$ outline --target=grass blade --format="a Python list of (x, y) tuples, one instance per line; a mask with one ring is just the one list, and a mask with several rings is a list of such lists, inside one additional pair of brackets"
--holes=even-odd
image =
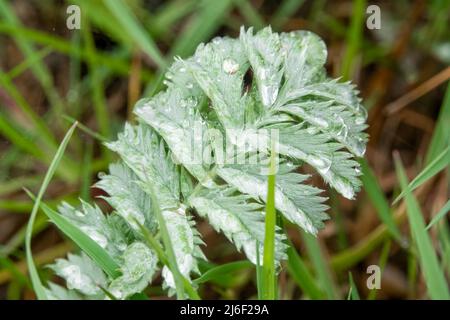
[(307, 249), (309, 255), (315, 270), (317, 274), (318, 281), (322, 290), (325, 292), (328, 299), (332, 300), (337, 298), (337, 293), (334, 281), (331, 272), (324, 256), (318, 240), (312, 235), (302, 232), (303, 238), (305, 242)]
[(450, 81), (446, 90), (446, 91), (443, 103), (441, 107), (439, 115), (432, 139), (427, 153), (425, 163), (429, 163), (438, 156), (439, 152), (450, 144), (450, 126), (448, 125), (450, 122)]
[[(383, 246), (380, 256), (378, 264), (380, 268), (381, 272), (381, 278), (388, 260), (391, 246), (391, 240), (387, 240)], [(374, 288), (369, 293), (367, 297), (367, 300), (375, 300), (376, 296), (378, 292), (378, 289)]]
[(402, 189), (406, 191), (405, 196), (405, 200), (407, 208), (407, 214), (409, 219), (412, 236), (414, 238), (418, 251), (419, 260), (425, 280), (429, 294), (432, 299), (450, 299), (450, 295), (444, 274), (440, 268), (437, 256), (435, 252), (430, 239), (425, 229), (425, 224), (420, 207), (416, 199), (407, 188), (408, 182), (404, 169), (398, 154), (395, 154), (395, 162), (398, 178)]
[(193, 52), (199, 43), (208, 40), (220, 26), (233, 6), (233, 0), (223, 0), (221, 1), (206, 1), (202, 2), (201, 7), (197, 11), (196, 15), (188, 22), (188, 27), (177, 39), (171, 49), (170, 56), (179, 55), (185, 57)]
[[(92, 98), (94, 110), (98, 124), (99, 130), (102, 136), (110, 139), (110, 125), (109, 121), (110, 117), (104, 95), (105, 90), (99, 73), (98, 63), (95, 58), (97, 56), (94, 41), (88, 21), (85, 21), (82, 34), (86, 52), (89, 54), (88, 65), (90, 77), (92, 78)], [(102, 148), (102, 152), (108, 152), (106, 148)]]
[(254, 265), (250, 261), (246, 260), (237, 261), (217, 266), (210, 269), (204, 273), (199, 277), (192, 281), (196, 284), (201, 284), (213, 280), (222, 276), (228, 274), (236, 272), (240, 270), (252, 268)]
[(350, 289), (347, 298), (347, 300), (360, 300), (360, 297), (355, 283), (351, 272), (349, 272), (349, 277)]
[[(70, 42), (65, 39), (58, 37), (33, 29), (11, 25), (0, 21), (0, 33), (10, 35), (11, 37), (16, 36), (20, 36), (38, 44), (49, 47), (56, 51), (66, 55), (81, 59), (86, 62), (90, 59), (89, 54), (92, 54), (87, 52), (80, 46)], [(130, 64), (123, 56), (118, 56), (96, 52), (91, 53), (95, 55), (95, 59), (99, 64), (108, 68), (116, 74), (129, 76)], [(153, 81), (153, 75), (147, 70), (142, 70), (141, 76), (143, 81)]]
[(450, 164), (450, 146), (443, 151), (418, 174), (400, 194), (394, 201), (393, 204), (397, 203), (401, 199), (404, 197), (406, 192), (410, 193), (444, 169)]
[[(160, 261), (165, 265), (171, 268), (171, 262), (158, 241), (156, 240), (146, 227), (142, 225), (139, 221), (135, 220), (136, 224), (138, 225), (142, 235), (144, 238), (149, 248), (153, 249), (156, 253)], [(201, 298), (188, 280), (178, 271), (179, 275), (182, 279), (181, 280), (183, 286), (186, 292), (190, 298), (196, 300), (200, 300)], [(171, 269), (172, 273), (173, 273), (172, 269)]]
[(294, 280), (298, 285), (310, 299), (324, 299), (324, 294), (317, 285), (313, 276), (310, 272), (300, 256), (290, 242), (287, 250), (288, 260), (287, 264), (288, 270)]
[[(45, 203), (41, 202), (40, 207), (50, 220), (66, 235), (72, 240), (107, 274), (113, 278), (117, 278), (120, 274), (118, 265), (110, 255), (100, 246), (82, 231), (74, 225), (66, 218), (49, 207)], [(27, 192), (31, 198), (35, 198), (28, 190)]]
[(248, 0), (234, 0), (234, 2), (243, 16), (247, 22), (257, 30), (258, 30), (262, 29), (265, 25), (265, 23), (263, 19), (258, 12)]
[(167, 258), (167, 262), (170, 269), (173, 275), (176, 288), (177, 299), (184, 299), (184, 294), (185, 283), (187, 280), (183, 276), (179, 270), (177, 261), (176, 260), (176, 256), (172, 246), (171, 238), (168, 231), (165, 221), (160, 208), (159, 203), (152, 186), (149, 185), (150, 190), (150, 194), (152, 206), (160, 228), (161, 235), (165, 250), (165, 255)]
[(442, 262), (442, 266), (449, 276), (450, 276), (450, 229), (446, 220), (444, 220), (442, 224), (439, 225), (439, 237), (442, 248), (442, 253), (443, 251), (442, 258), (443, 256)]
[(275, 28), (273, 29), (278, 30), (282, 28), (283, 26), (296, 11), (302, 6), (305, 1), (303, 0), (284, 0), (272, 17), (270, 24)]
[(362, 170), (362, 174), (361, 179), (364, 185), (364, 189), (376, 210), (377, 213), (381, 221), (386, 225), (393, 237), (399, 241), (401, 241), (401, 234), (393, 218), (392, 212), (390, 208), (389, 204), (378, 182), (376, 177), (369, 166), (366, 160), (362, 159), (360, 162)]
[(275, 236), (276, 220), (275, 197), (275, 158), (276, 156), (274, 143), (272, 142), (269, 173), (268, 178), (268, 188), (266, 204), (265, 227), (264, 250), (263, 254), (262, 277), (263, 291), (262, 289), (263, 299), (268, 300), (274, 300), (276, 297), (276, 287), (275, 264), (275, 259), (274, 255), (275, 251)]
[(341, 73), (344, 81), (349, 80), (351, 77), (353, 72), (352, 68), (355, 64), (355, 57), (357, 54), (360, 47), (362, 34), (364, 23), (364, 17), (366, 5), (366, 0), (357, 0), (353, 2), (353, 8), (350, 27), (348, 30), (345, 56), (343, 60)]
[(430, 222), (427, 226), (426, 229), (427, 230), (430, 228), (446, 215), (450, 210), (450, 201), (449, 199), (445, 205), (444, 205)]
[[(51, 73), (47, 67), (39, 57), (39, 52), (30, 44), (26, 38), (20, 37), (12, 37), (15, 41), (22, 52), (26, 59), (35, 61), (30, 67), (33, 73), (42, 86), (48, 98), (53, 110), (59, 114), (63, 111), (63, 105), (62, 100), (55, 88)], [(21, 26), (21, 22), (17, 17), (14, 11), (4, 2), (0, 0), (0, 13), (8, 24), (15, 26)]]
[(43, 196), (51, 180), (62, 157), (70, 139), (78, 123), (74, 123), (70, 128), (63, 139), (45, 176), (42, 184), (35, 201), (30, 217), (27, 228), (25, 241), (26, 255), (27, 263), (32, 283), (38, 299), (43, 300), (47, 300), (47, 295), (40, 279), (35, 265), (33, 260), (31, 246), (31, 242), (34, 222)]
[(137, 19), (129, 8), (125, 2), (119, 1), (107, 1), (109, 0), (103, 2), (109, 9), (124, 29), (135, 42), (159, 67), (164, 69), (166, 67), (166, 63), (164, 58), (159, 49), (147, 32), (139, 23)]

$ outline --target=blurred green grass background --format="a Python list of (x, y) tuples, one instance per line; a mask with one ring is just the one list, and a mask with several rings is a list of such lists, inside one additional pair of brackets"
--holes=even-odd
[[(126, 120), (133, 120), (132, 107), (141, 96), (149, 96), (161, 89), (164, 72), (175, 56), (189, 57), (199, 43), (209, 41), (215, 36), (237, 36), (241, 24), (259, 29), (270, 24), (275, 32), (305, 29), (316, 32), (325, 40), (329, 51), (327, 67), (331, 75), (351, 80), (357, 84), (369, 112), (370, 140), (366, 158), (362, 160), (364, 188), (355, 201), (350, 202), (330, 192), (331, 219), (317, 239), (293, 229), (288, 230), (293, 246), (279, 279), (279, 297), (283, 299), (387, 299), (394, 298), (411, 299), (448, 298), (448, 281), (450, 274), (450, 230), (448, 225), (450, 112), (450, 2), (444, 0), (422, 1), (340, 1), (186, 0), (74, 1), (0, 0), (0, 299), (34, 299), (26, 268), (24, 244), (26, 224), (34, 204), (21, 188), (27, 188), (37, 193), (62, 137), (76, 119), (80, 122), (79, 129), (73, 137), (45, 195), (45, 202), (53, 207), (62, 200), (73, 202), (78, 198), (93, 200), (99, 195), (99, 190), (90, 188), (99, 173), (116, 157), (101, 145), (104, 140), (113, 139)], [(221, 236), (212, 231), (208, 225), (199, 220), (199, 228), (208, 244), (205, 251), (212, 265), (228, 264), (198, 280), (204, 298), (256, 298), (255, 271)], [(34, 229), (33, 247), (36, 263), (42, 266), (72, 249), (74, 245), (51, 226), (42, 212), (38, 212)], [(380, 265), (382, 272), (381, 290), (369, 290), (366, 285), (368, 265)], [(77, 4), (81, 10), (81, 30), (69, 30), (66, 25), (67, 6)], [(368, 30), (366, 7), (376, 3), (381, 9), (381, 30)], [(157, 286), (147, 289), (151, 297), (163, 297), (164, 293)], [(46, 268), (39, 268), (43, 280), (53, 277)]]

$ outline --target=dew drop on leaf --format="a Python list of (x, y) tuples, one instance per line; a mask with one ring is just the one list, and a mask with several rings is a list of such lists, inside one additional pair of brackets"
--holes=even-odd
[(363, 124), (366, 120), (368, 115), (367, 112), (367, 110), (360, 104), (359, 104), (357, 109), (358, 113), (355, 119), (355, 124), (359, 125)]
[(236, 73), (239, 69), (239, 65), (235, 60), (231, 59), (225, 59), (222, 64), (222, 69), (228, 74), (232, 74)]
[(366, 144), (362, 138), (360, 137), (356, 140), (354, 150), (357, 155), (361, 157), (365, 154), (366, 148)]
[(334, 188), (347, 199), (353, 199), (354, 195), (354, 191), (353, 188), (350, 183), (347, 182), (342, 180), (343, 179), (336, 179), (333, 183)]
[(339, 137), (344, 140), (347, 138), (348, 132), (348, 128), (341, 116), (335, 115), (335, 117), (337, 120), (337, 122), (335, 126), (335, 134)]
[(308, 157), (308, 162), (318, 170), (322, 175), (326, 174), (330, 170), (332, 163), (332, 161), (328, 158), (324, 156), (320, 156), (312, 155)]

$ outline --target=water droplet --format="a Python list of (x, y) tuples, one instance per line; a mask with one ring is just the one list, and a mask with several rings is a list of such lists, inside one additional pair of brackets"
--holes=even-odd
[(366, 119), (360, 116), (357, 116), (355, 119), (355, 123), (356, 125), (360, 125), (365, 124), (363, 123), (367, 120)]
[(180, 73), (185, 73), (186, 72), (186, 68), (185, 67), (181, 67), (179, 70)]
[(324, 128), (328, 128), (328, 123), (325, 119), (318, 117), (314, 117), (313, 121), (320, 126)]
[(263, 84), (260, 86), (261, 96), (262, 102), (264, 106), (271, 106), (275, 101), (278, 95), (278, 86), (275, 86)]
[(167, 86), (171, 83), (167, 80), (164, 80), (163, 83), (166, 87)]
[(308, 162), (318, 170), (320, 174), (324, 175), (327, 174), (331, 167), (332, 163), (331, 159), (325, 156), (321, 156), (312, 155), (308, 156)]
[(174, 76), (170, 73), (167, 73), (166, 76), (167, 79), (172, 79), (173, 77)]
[(362, 115), (363, 117), (367, 119), (368, 113), (367, 114), (367, 109), (363, 106), (360, 104), (358, 106), (358, 110)]
[(192, 89), (193, 88), (193, 84), (190, 82), (189, 81), (186, 85), (186, 86), (188, 89)]
[(196, 107), (198, 102), (196, 98), (192, 96), (181, 100), (181, 106), (187, 108), (192, 108)]
[(337, 191), (346, 198), (349, 199), (353, 199), (354, 197), (354, 191), (352, 187), (349, 183), (345, 181), (340, 178), (332, 180), (333, 186), (336, 190)]
[(318, 133), (319, 131), (319, 129), (317, 127), (313, 126), (309, 126), (306, 131), (307, 131), (308, 134), (314, 135)]
[(110, 293), (117, 299), (122, 299), (123, 297), (123, 292), (118, 288), (113, 288), (115, 289), (110, 289)]
[(358, 104), (357, 113), (355, 120), (355, 124), (360, 125), (364, 123), (367, 119), (368, 113), (367, 115), (367, 110), (360, 104)]
[(348, 132), (348, 128), (341, 116), (335, 115), (335, 117), (337, 120), (337, 122), (334, 127), (334, 133), (339, 137), (344, 140), (347, 138)]
[(359, 175), (361, 174), (361, 170), (360, 167), (355, 167), (354, 169), (356, 174)]
[(235, 60), (231, 59), (225, 59), (223, 62), (222, 67), (224, 71), (225, 72), (229, 74), (233, 74), (237, 72), (239, 69), (239, 65)]
[(268, 71), (266, 68), (260, 68), (258, 71), (258, 75), (261, 80), (265, 80), (267, 79)]
[(358, 137), (355, 142), (354, 147), (354, 151), (356, 155), (361, 157), (365, 154), (366, 148), (366, 144), (363, 138), (359, 137)]

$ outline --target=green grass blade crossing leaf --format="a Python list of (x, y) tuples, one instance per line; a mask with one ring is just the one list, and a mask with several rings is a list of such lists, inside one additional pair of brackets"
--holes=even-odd
[(58, 165), (62, 158), (69, 141), (78, 123), (74, 123), (70, 128), (63, 139), (45, 176), (42, 184), (35, 201), (30, 217), (27, 228), (25, 243), (27, 264), (34, 289), (38, 298), (42, 300), (46, 300), (47, 296), (38, 274), (32, 255), (31, 244), (34, 222), (43, 196), (55, 172)]
[(104, 272), (113, 278), (117, 278), (120, 274), (118, 265), (110, 255), (100, 246), (82, 231), (63, 216), (53, 210), (42, 202), (40, 205), (43, 211), (56, 226), (73, 241), (90, 257), (100, 266)]
[(264, 249), (263, 256), (262, 277), (263, 289), (262, 293), (265, 300), (274, 300), (276, 297), (276, 286), (275, 263), (275, 242), (276, 220), (275, 197), (276, 161), (276, 156), (274, 141), (272, 141), (270, 160), (270, 165), (268, 179), (268, 188), (266, 205), (265, 228)]

